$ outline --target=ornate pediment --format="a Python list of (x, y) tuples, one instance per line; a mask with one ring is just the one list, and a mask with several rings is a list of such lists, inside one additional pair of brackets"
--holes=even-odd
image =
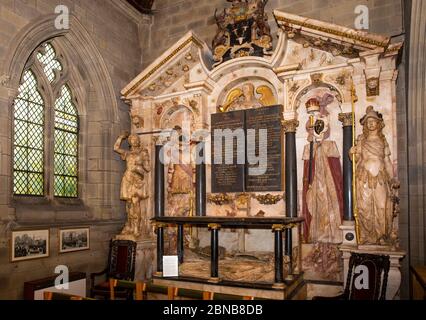
[(357, 58), (361, 52), (376, 50), (383, 50), (384, 53), (390, 46), (390, 38), (385, 36), (365, 32), (340, 26), (334, 24), (321, 21), (300, 16), (275, 10), (274, 15), (278, 26), (286, 33), (288, 38), (302, 45), (306, 48), (310, 47), (329, 52), (334, 56), (341, 56), (349, 58)]
[(202, 59), (206, 60), (202, 65), (209, 65), (209, 58), (206, 54), (206, 44), (190, 31), (168, 50), (163, 55), (158, 58), (141, 73), (127, 86), (122, 90), (121, 94), (127, 98), (134, 95), (147, 96), (153, 96), (185, 90), (184, 85), (189, 82), (189, 73), (195, 66), (199, 64)]

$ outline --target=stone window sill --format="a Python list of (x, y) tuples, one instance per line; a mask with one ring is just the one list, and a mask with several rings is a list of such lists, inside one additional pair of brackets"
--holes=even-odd
[(31, 209), (35, 210), (58, 211), (87, 211), (88, 209), (84, 204), (83, 200), (76, 198), (59, 198), (49, 199), (45, 197), (19, 196), (12, 196), (12, 206), (16, 209)]

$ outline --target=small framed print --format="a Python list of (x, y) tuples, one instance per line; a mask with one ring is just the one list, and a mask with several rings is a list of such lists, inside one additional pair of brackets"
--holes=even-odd
[(15, 262), (41, 258), (49, 257), (49, 229), (43, 229), (41, 230), (34, 230), (16, 231), (12, 231), (12, 236), (10, 250), (11, 248), (11, 262)]
[(81, 228), (59, 229), (59, 253), (64, 253), (80, 251), (85, 250), (90, 250), (90, 228), (86, 227), (87, 228)]

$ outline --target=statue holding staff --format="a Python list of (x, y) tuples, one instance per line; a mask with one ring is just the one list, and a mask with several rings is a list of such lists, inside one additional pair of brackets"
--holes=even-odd
[(399, 187), (399, 182), (394, 177), (393, 168), (390, 157), (391, 153), (388, 143), (382, 131), (385, 126), (382, 114), (374, 110), (373, 106), (369, 106), (360, 122), (363, 127), (363, 133), (358, 136), (356, 145), (349, 151), (352, 158), (354, 155), (356, 169), (355, 182), (357, 207), (358, 211), (358, 221), (360, 233), (358, 241), (359, 244), (378, 244), (382, 245), (392, 243), (395, 239), (396, 233), (394, 225), (394, 201), (396, 198), (396, 191)]

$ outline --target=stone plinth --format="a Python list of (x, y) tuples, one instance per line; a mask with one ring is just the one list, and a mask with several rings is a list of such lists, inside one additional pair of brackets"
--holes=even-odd
[(136, 265), (135, 268), (135, 280), (142, 280), (151, 279), (153, 274), (153, 269), (155, 266), (154, 262), (156, 257), (156, 243), (155, 239), (151, 238), (137, 241)]

